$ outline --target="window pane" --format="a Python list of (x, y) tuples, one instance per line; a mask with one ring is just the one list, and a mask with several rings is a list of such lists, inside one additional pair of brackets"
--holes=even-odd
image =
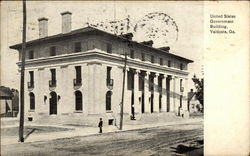
[(50, 48), (50, 56), (55, 56), (56, 54), (56, 47), (54, 46)]
[(76, 105), (75, 109), (78, 110), (82, 110), (82, 93), (80, 91), (76, 91), (75, 94), (75, 107)]
[(130, 52), (130, 58), (134, 59), (134, 50), (131, 49)]
[(111, 110), (111, 100), (112, 92), (110, 91), (109, 90), (106, 94), (106, 110)]
[(107, 51), (108, 53), (112, 53), (112, 45), (109, 43), (107, 43)]
[(160, 65), (163, 65), (163, 60), (164, 59), (160, 58)]
[(80, 42), (76, 42), (75, 45), (74, 53), (75, 52), (81, 52), (81, 43)]
[(56, 80), (56, 70), (55, 69), (51, 69), (51, 80), (54, 81)]
[(35, 108), (35, 97), (33, 93), (30, 93), (30, 110), (34, 110)]
[(30, 82), (34, 82), (34, 72), (32, 71), (29, 72), (30, 76)]
[(168, 67), (171, 67), (171, 61), (169, 59), (168, 63)]
[(79, 80), (81, 79), (81, 66), (77, 66), (75, 67), (76, 73), (76, 79)]
[(151, 56), (151, 63), (154, 63), (154, 56)]
[(112, 67), (107, 67), (107, 78), (108, 80), (111, 79), (111, 71)]
[(29, 59), (34, 59), (34, 51), (32, 50), (30, 51), (29, 52)]
[(145, 61), (145, 54), (143, 53), (141, 53), (141, 60), (144, 61)]

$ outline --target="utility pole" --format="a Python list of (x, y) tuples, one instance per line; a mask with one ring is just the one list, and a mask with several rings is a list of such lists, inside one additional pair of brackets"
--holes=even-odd
[(25, 65), (26, 47), (26, 0), (23, 0), (23, 25), (22, 42), (22, 54), (21, 71), (20, 94), (20, 114), (19, 131), (19, 142), (24, 142), (23, 131), (24, 133), (24, 87), (25, 69)]
[(127, 54), (125, 51), (125, 62), (123, 72), (123, 81), (122, 96), (121, 108), (120, 117), (120, 130), (122, 130), (123, 124), (123, 111), (124, 101), (124, 97), (125, 83), (126, 70), (127, 60)]

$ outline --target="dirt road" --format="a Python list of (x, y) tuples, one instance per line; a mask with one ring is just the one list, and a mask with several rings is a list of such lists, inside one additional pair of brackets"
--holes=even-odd
[(0, 153), (4, 156), (15, 155), (33, 155), (37, 156), (42, 155), (61, 155), (59, 156), (68, 155), (72, 156), (79, 155), (83, 156), (88, 155), (122, 155), (129, 156), (134, 155), (138, 156), (143, 155), (143, 156), (150, 155), (174, 155), (173, 147), (181, 143), (199, 139), (203, 138), (203, 125), (201, 121), (197, 123), (187, 124), (172, 126), (168, 126), (153, 128), (137, 130), (114, 133), (101, 134), (92, 136), (67, 138), (48, 141), (18, 144), (5, 146), (1, 146), (2, 153)]

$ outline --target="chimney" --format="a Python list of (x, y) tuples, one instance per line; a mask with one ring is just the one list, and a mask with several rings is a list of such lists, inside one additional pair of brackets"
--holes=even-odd
[(166, 47), (161, 47), (157, 49), (162, 50), (169, 53), (170, 49), (170, 47), (168, 46)]
[(44, 18), (40, 18), (38, 19), (39, 25), (39, 38), (43, 38), (48, 36), (48, 19), (43, 17)]
[(145, 45), (150, 46), (152, 47), (153, 43), (153, 42), (154, 41), (150, 40), (148, 41), (140, 42)]
[(61, 13), (62, 17), (62, 33), (67, 33), (71, 31), (71, 17), (72, 13), (68, 11), (64, 12)]
[(133, 34), (131, 33), (125, 33), (127, 34), (118, 35), (121, 37), (125, 38), (129, 40), (132, 40), (133, 36)]

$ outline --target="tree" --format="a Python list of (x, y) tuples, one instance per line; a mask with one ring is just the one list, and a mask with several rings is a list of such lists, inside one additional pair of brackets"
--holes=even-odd
[(196, 89), (196, 90), (195, 94), (197, 99), (200, 103), (202, 106), (201, 112), (202, 111), (203, 113), (204, 105), (204, 79), (202, 78), (200, 79), (195, 76), (197, 75), (194, 75), (192, 79), (195, 85)]

